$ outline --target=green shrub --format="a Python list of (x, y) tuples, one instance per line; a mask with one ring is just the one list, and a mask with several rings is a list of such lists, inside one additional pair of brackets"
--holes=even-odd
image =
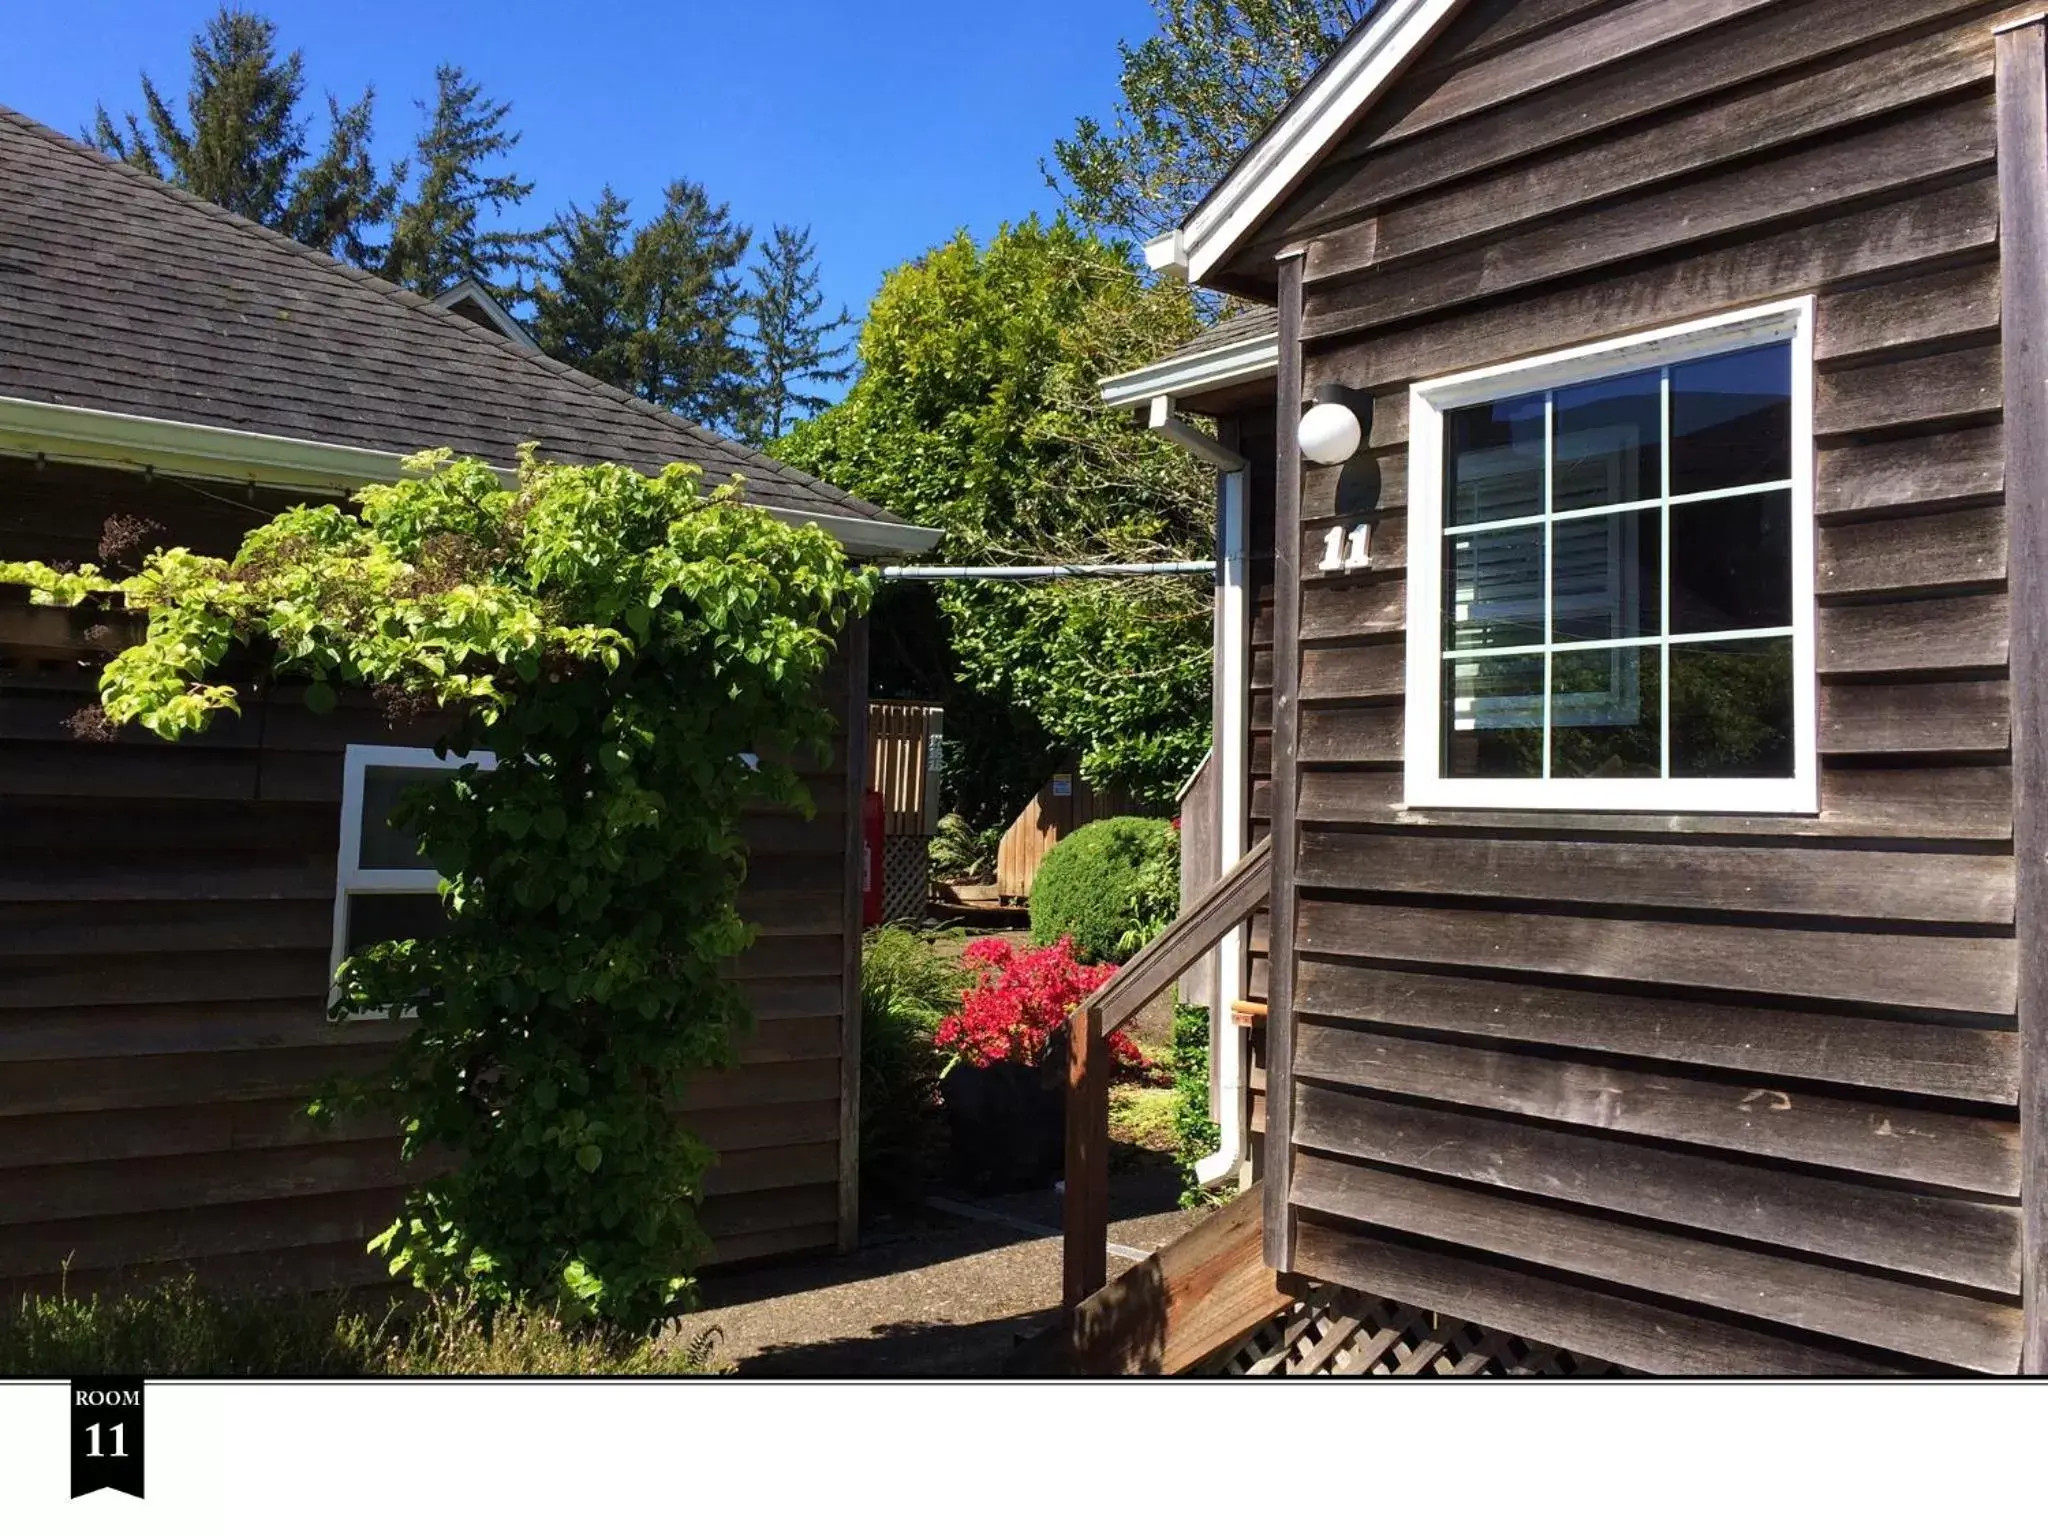
[(1209, 1118), (1210, 1046), (1209, 1009), (1197, 1006), (1175, 1004), (1171, 1045), (1173, 1121), (1177, 1146), (1175, 1158), (1184, 1178), (1180, 1204), (1186, 1209), (1214, 1203), (1196, 1179), (1195, 1165), (1220, 1147), (1219, 1126)]
[(937, 1104), (938, 1059), (931, 1038), (940, 1020), (959, 1005), (964, 976), (958, 963), (938, 953), (929, 941), (905, 928), (880, 927), (869, 934), (863, 947), (860, 1174), (863, 1208), (907, 1205), (920, 1197), (942, 1133)]
[(1054, 943), (1061, 935), (1072, 934), (1079, 956), (1086, 962), (1124, 961), (1171, 919), (1172, 909), (1160, 916), (1161, 872), (1172, 869), (1172, 901), (1178, 905), (1177, 836), (1167, 821), (1141, 817), (1117, 817), (1088, 824), (1061, 839), (1046, 856), (1034, 881), (1030, 900), (1032, 940), (1039, 945)]
[(204, 1289), (190, 1274), (131, 1294), (28, 1295), (0, 1317), (0, 1377), (70, 1377), (102, 1374), (157, 1376), (658, 1375), (704, 1372), (716, 1333), (683, 1344), (659, 1341), (606, 1324), (568, 1321), (558, 1311), (524, 1303), (502, 1303), (487, 1313), (471, 1295), (438, 1294), (410, 1307), (394, 1299), (373, 1303), (342, 1293), (270, 1296), (228, 1296)]

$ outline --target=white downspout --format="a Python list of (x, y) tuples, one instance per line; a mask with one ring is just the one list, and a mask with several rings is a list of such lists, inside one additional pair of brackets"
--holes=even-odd
[[(1249, 649), (1248, 536), (1249, 462), (1175, 416), (1172, 397), (1159, 395), (1150, 402), (1150, 429), (1181, 445), (1218, 470), (1217, 644), (1221, 706), (1216, 743), (1219, 875), (1228, 873), (1245, 854), (1248, 777)], [(1205, 1185), (1222, 1181), (1239, 1169), (1247, 1153), (1246, 1039), (1229, 1016), (1231, 1004), (1245, 996), (1247, 977), (1245, 930), (1241, 927), (1219, 945), (1218, 983), (1211, 1024), (1212, 1053), (1211, 1076), (1220, 1149), (1196, 1165), (1196, 1178)]]

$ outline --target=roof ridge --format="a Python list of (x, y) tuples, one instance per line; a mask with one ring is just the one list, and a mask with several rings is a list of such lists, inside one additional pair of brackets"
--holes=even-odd
[(0, 117), (71, 153), (90, 158), (96, 167), (113, 171), (150, 190), (231, 227), (256, 236), (331, 274), (339, 275), (418, 314), (429, 316), (468, 342), (486, 344), (527, 366), (537, 366), (599, 397), (628, 406), (690, 436), (766, 466), (773, 473), (809, 487), (869, 518), (899, 524), (905, 520), (830, 484), (642, 398), (608, 384), (534, 348), (528, 348), (434, 304), (430, 299), (380, 276), (354, 266), (113, 157), (38, 120), (0, 103)]

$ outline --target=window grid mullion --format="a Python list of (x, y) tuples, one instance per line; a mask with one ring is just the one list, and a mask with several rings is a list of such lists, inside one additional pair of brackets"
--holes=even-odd
[(1542, 723), (1541, 779), (1548, 780), (1552, 775), (1552, 708), (1554, 653), (1554, 488), (1555, 390), (1546, 390), (1544, 410), (1544, 448), (1541, 501), (1544, 534), (1542, 566), (1539, 576), (1539, 599), (1543, 618)]
[(1660, 370), (1660, 573), (1659, 665), (1660, 731), (1660, 779), (1671, 779), (1670, 741), (1671, 705), (1670, 650), (1670, 577), (1672, 560), (1671, 535), (1672, 460), (1671, 441), (1671, 367), (1667, 365)]

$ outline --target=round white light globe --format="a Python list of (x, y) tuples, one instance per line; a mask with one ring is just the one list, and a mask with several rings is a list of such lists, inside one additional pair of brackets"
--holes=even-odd
[(1325, 402), (1314, 405), (1301, 419), (1298, 428), (1298, 443), (1305, 458), (1317, 464), (1332, 465), (1345, 462), (1358, 451), (1362, 440), (1362, 425), (1351, 409), (1341, 403)]

